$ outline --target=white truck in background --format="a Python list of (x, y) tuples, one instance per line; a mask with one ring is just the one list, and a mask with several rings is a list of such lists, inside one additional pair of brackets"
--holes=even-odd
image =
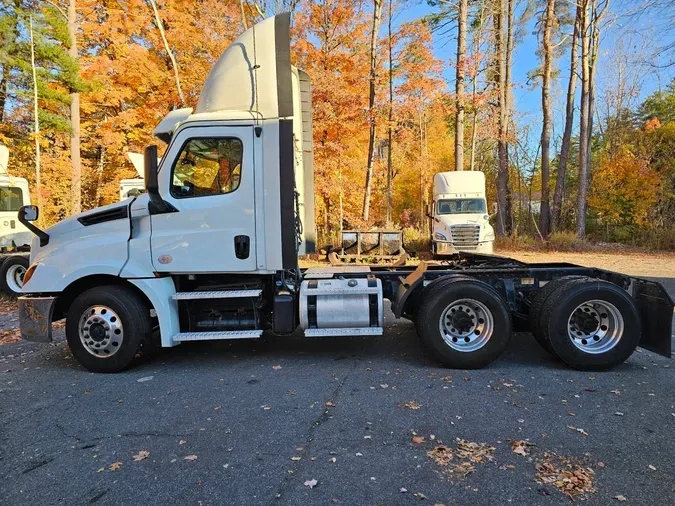
[(144, 155), (141, 153), (127, 152), (127, 156), (137, 172), (137, 178), (120, 179), (120, 202), (130, 197), (136, 197), (145, 191), (145, 184), (143, 176), (144, 166)]
[(487, 210), (485, 176), (484, 172), (474, 171), (454, 171), (437, 173), (434, 178), (432, 209), (429, 215), (432, 221), (432, 253), (438, 257), (452, 255), (461, 252), (468, 252), (482, 254), (492, 254), (495, 236), (493, 228), (490, 224)]
[(20, 293), (23, 282), (23, 277), (29, 264), (29, 254), (30, 246), (33, 236), (29, 229), (18, 220), (18, 212), (23, 205), (30, 205), (30, 197), (27, 179), (11, 176), (8, 171), (9, 157), (9, 148), (0, 142), (0, 288), (6, 295), (16, 296)]

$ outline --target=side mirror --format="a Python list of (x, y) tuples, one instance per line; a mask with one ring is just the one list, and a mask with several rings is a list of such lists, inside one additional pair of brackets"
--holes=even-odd
[(24, 221), (29, 222), (37, 221), (39, 216), (39, 207), (32, 205), (28, 205), (26, 206), (22, 206), (19, 211), (19, 221), (22, 222)]
[(49, 235), (31, 223), (39, 218), (39, 207), (32, 205), (28, 205), (20, 207), (17, 217), (19, 222), (21, 223), (40, 239), (40, 247), (46, 246), (49, 242)]
[(172, 205), (162, 199), (159, 192), (158, 173), (158, 168), (157, 145), (146, 146), (144, 153), (144, 175), (145, 187), (150, 200), (148, 208), (151, 214), (158, 214), (177, 211)]
[(157, 168), (158, 170), (157, 157), (157, 145), (146, 146), (144, 153), (144, 177), (146, 189), (152, 201), (156, 200), (153, 197), (159, 198), (158, 181), (158, 175)]

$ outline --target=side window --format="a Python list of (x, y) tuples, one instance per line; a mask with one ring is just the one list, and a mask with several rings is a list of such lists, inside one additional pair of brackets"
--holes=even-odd
[(174, 165), (173, 169), (171, 193), (175, 198), (196, 197), (225, 194), (233, 192), (240, 186), (243, 147), (242, 142), (235, 138), (220, 138), (216, 139), (192, 139), (185, 144)]

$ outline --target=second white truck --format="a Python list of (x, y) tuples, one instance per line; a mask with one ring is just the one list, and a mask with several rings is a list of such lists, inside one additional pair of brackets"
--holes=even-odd
[(493, 228), (490, 224), (486, 196), (485, 173), (477, 171), (456, 171), (438, 173), (434, 176), (433, 201), (429, 215), (432, 222), (432, 252), (436, 258), (455, 254), (459, 252), (470, 252), (484, 254), (492, 254), (495, 236)]

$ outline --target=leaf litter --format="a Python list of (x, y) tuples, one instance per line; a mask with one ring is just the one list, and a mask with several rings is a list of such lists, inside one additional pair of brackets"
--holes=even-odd
[(594, 483), (594, 471), (588, 467), (583, 467), (574, 463), (568, 458), (552, 453), (545, 453), (543, 461), (536, 463), (535, 467), (537, 471), (536, 478), (540, 483), (553, 485), (557, 488), (566, 496), (572, 500), (576, 497), (582, 497), (595, 492)]
[(474, 442), (461, 439), (457, 441), (454, 449), (442, 444), (427, 452), (427, 456), (438, 465), (444, 468), (444, 471), (462, 478), (475, 471), (475, 464), (482, 464), (492, 460), (495, 448), (487, 444)]
[(398, 404), (398, 408), (416, 410), (421, 408), (421, 406), (418, 402), (411, 401), (407, 403), (402, 403)]

